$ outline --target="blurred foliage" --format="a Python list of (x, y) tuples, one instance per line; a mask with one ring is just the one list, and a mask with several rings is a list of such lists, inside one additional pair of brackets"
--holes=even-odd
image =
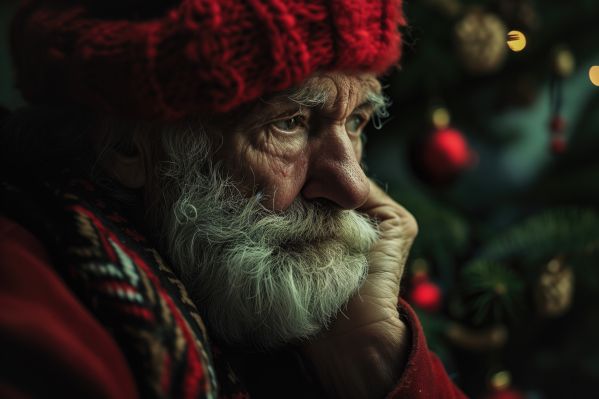
[(599, 215), (598, 211), (575, 208), (567, 208), (563, 209), (551, 209), (517, 224), (506, 232), (491, 240), (482, 250), (479, 257), (487, 260), (502, 261), (509, 259), (513, 259), (523, 264), (533, 264), (547, 260), (547, 256), (558, 254), (569, 257), (580, 254), (591, 256), (596, 255), (599, 251)]
[(462, 292), (467, 298), (472, 312), (471, 319), (474, 325), (480, 325), (487, 321), (494, 323), (502, 322), (519, 316), (518, 311), (523, 304), (524, 284), (521, 277), (510, 268), (498, 263), (478, 260), (467, 264), (461, 271), (461, 278)]

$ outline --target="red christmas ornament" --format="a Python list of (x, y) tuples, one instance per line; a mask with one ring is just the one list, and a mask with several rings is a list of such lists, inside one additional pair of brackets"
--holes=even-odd
[(564, 118), (559, 115), (555, 115), (551, 118), (549, 126), (551, 133), (551, 139), (550, 146), (552, 153), (557, 155), (561, 154), (566, 151), (567, 145), (564, 133), (566, 125)]
[(484, 397), (486, 398), (484, 399), (525, 399), (525, 395), (521, 392), (513, 389), (509, 389), (504, 389), (493, 392)]
[(434, 179), (438, 181), (446, 181), (455, 177), (468, 168), (474, 163), (476, 156), (471, 150), (466, 140), (461, 132), (455, 129), (449, 128), (442, 128), (434, 132), (425, 143), (422, 162), (426, 172)]
[(554, 154), (562, 154), (567, 148), (567, 144), (565, 138), (561, 135), (554, 135), (551, 139), (551, 149)]
[(563, 101), (563, 78), (571, 74), (573, 67), (573, 60), (571, 54), (567, 50), (562, 50), (556, 53), (554, 63), (554, 75), (552, 78), (549, 92), (552, 111), (551, 112), (551, 118), (549, 124), (549, 129), (551, 136), (551, 142), (550, 147), (553, 154), (557, 155), (563, 153), (566, 149), (567, 145), (565, 137), (566, 123), (565, 119), (561, 116), (561, 112)]
[(493, 375), (490, 381), (491, 392), (484, 396), (484, 399), (525, 399), (526, 396), (518, 390), (511, 387), (511, 374), (507, 371), (501, 371)]
[(427, 279), (418, 279), (421, 280), (416, 283), (411, 292), (411, 302), (419, 308), (429, 312), (436, 312), (441, 308), (442, 302), (442, 293), (440, 288), (434, 283)]
[(565, 129), (566, 124), (564, 118), (558, 115), (551, 117), (550, 126), (551, 132), (555, 134), (556, 133), (563, 133)]

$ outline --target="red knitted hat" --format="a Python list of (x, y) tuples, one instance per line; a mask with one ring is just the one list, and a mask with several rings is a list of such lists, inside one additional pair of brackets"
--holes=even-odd
[(172, 120), (199, 113), (228, 111), (265, 94), (285, 89), (297, 84), (316, 71), (337, 70), (382, 73), (400, 60), (401, 38), (398, 29), (404, 22), (400, 0), (70, 0), (24, 0), (13, 22), (12, 43), (18, 84), (27, 101), (36, 104), (81, 104), (97, 110), (131, 117)]

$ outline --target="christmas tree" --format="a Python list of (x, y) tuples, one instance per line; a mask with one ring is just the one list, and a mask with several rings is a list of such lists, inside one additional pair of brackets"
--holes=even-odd
[(418, 310), (430, 346), (438, 353), (458, 384), (472, 397), (497, 398), (554, 398), (587, 397), (599, 377), (599, 347), (592, 338), (599, 335), (599, 272), (595, 267), (599, 260), (599, 97), (597, 72), (599, 63), (599, 2), (589, 0), (544, 2), (524, 0), (469, 1), (431, 0), (405, 3), (409, 25), (405, 33), (406, 44), (402, 68), (385, 81), (392, 104), (391, 117), (380, 131), (368, 132), (367, 159), (370, 174), (387, 186), (390, 193), (416, 216), (421, 229), (408, 263), (403, 293)]

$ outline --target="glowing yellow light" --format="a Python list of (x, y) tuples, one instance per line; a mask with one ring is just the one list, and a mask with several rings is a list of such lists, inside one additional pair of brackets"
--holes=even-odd
[(592, 66), (589, 71), (589, 76), (591, 81), (595, 86), (599, 86), (599, 66)]
[(496, 389), (499, 390), (508, 388), (511, 384), (511, 376), (509, 372), (505, 371), (501, 371), (494, 374), (491, 378), (491, 386)]
[(507, 44), (510, 49), (515, 52), (519, 52), (523, 50), (526, 46), (527, 42), (526, 37), (522, 32), (514, 30), (509, 32), (507, 36)]
[(442, 129), (448, 126), (450, 122), (450, 115), (447, 109), (443, 108), (444, 107), (440, 107), (435, 109), (434, 109), (432, 113), (432, 121), (434, 126), (438, 129)]
[(563, 77), (567, 77), (571, 75), (576, 67), (576, 62), (573, 53), (569, 50), (565, 48), (559, 48), (555, 54), (554, 65), (555, 70), (559, 75)]

